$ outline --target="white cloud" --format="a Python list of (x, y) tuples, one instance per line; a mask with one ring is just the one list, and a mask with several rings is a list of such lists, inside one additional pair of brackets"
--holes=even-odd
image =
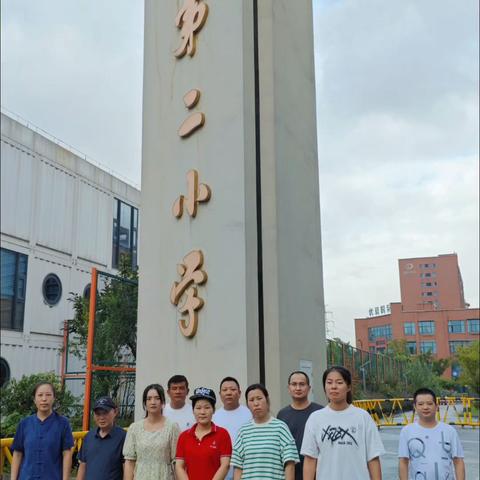
[(454, 251), (458, 253), (467, 300), (478, 307), (479, 222), (478, 211), (478, 4), (472, 1), (458, 3), (408, 0), (397, 2), (347, 0), (343, 1), (315, 1), (316, 58), (317, 66), (317, 105), (324, 269), (326, 302), (337, 325), (336, 335), (354, 341), (353, 318), (367, 315), (368, 307), (400, 300), (397, 265), (397, 258), (435, 255)]

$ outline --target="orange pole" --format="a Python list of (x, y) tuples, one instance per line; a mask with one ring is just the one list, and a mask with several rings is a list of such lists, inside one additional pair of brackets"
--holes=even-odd
[(84, 404), (82, 428), (84, 431), (89, 430), (91, 399), (92, 375), (93, 352), (94, 342), (95, 317), (96, 311), (97, 278), (97, 269), (92, 267), (91, 276), (91, 285), (90, 294), (89, 315), (88, 332), (87, 341), (86, 364)]

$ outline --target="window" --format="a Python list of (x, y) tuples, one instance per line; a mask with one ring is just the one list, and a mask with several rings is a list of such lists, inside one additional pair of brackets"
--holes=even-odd
[(423, 353), (429, 353), (435, 354), (436, 352), (436, 342), (432, 341), (423, 341), (425, 342), (420, 342), (420, 352)]
[(434, 269), (436, 268), (436, 264), (434, 263), (428, 264), (430, 263), (426, 263), (424, 264), (420, 264), (420, 268), (425, 269)]
[(435, 322), (433, 321), (421, 321), (419, 322), (418, 323), (419, 329), (419, 333), (422, 335), (434, 335), (435, 333)]
[(374, 341), (378, 338), (392, 339), (392, 326), (390, 325), (384, 325), (382, 326), (372, 327), (368, 329), (369, 342), (370, 341)]
[(120, 259), (122, 255), (129, 255), (131, 259), (131, 264), (134, 269), (137, 265), (137, 242), (138, 220), (138, 209), (115, 198), (114, 210), (113, 227), (112, 254), (112, 268), (118, 268)]
[(437, 286), (437, 282), (435, 281), (431, 281), (427, 282), (422, 282), (422, 287), (424, 288), (433, 287)]
[(0, 357), (0, 388), (6, 386), (6, 385), (10, 379), (11, 375), (10, 368), (8, 363), (5, 359)]
[(415, 341), (409, 341), (411, 342), (407, 342), (406, 346), (409, 353), (412, 354), (416, 354), (417, 352), (417, 346)]
[(415, 335), (416, 331), (415, 323), (413, 322), (405, 322), (404, 325), (404, 334), (407, 335)]
[(479, 334), (480, 332), (480, 319), (469, 319), (467, 320), (468, 328), (468, 332), (474, 334)]
[(53, 306), (58, 304), (61, 298), (62, 292), (62, 286), (61, 282), (59, 278), (56, 274), (50, 273), (45, 278), (42, 285), (42, 290), (43, 296), (45, 301), (48, 305)]
[(450, 353), (457, 353), (458, 349), (462, 347), (466, 347), (470, 345), (473, 342), (471, 341), (467, 341), (459, 340), (461, 341), (454, 340), (456, 341), (449, 341), (449, 345)]
[(448, 332), (451, 333), (465, 333), (465, 324), (463, 320), (451, 320), (453, 321), (448, 321)]
[(26, 289), (27, 273), (27, 255), (2, 248), (0, 261), (1, 265), (1, 302), (0, 306), (1, 318), (1, 328), (22, 331), (23, 327)]
[(433, 292), (422, 292), (422, 296), (425, 297), (433, 296)]
[(436, 277), (436, 273), (434, 272), (428, 272), (424, 273), (421, 273), (420, 276), (422, 278), (431, 278)]

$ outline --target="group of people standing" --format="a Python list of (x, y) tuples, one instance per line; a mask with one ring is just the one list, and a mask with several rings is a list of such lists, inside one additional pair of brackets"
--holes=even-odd
[[(332, 366), (323, 373), (323, 386), (329, 403), (324, 407), (309, 400), (310, 380), (306, 373), (299, 371), (292, 372), (287, 380), (292, 403), (278, 411), (277, 418), (271, 414), (269, 393), (263, 384), (252, 384), (245, 391), (246, 406), (240, 404), (241, 392), (239, 382), (233, 377), (226, 377), (220, 383), (219, 392), (223, 407), (216, 410), (217, 397), (213, 389), (205, 387), (195, 388), (188, 404), (189, 384), (184, 375), (174, 375), (167, 383), (168, 404), (163, 387), (159, 384), (148, 385), (141, 396), (145, 417), (131, 425), (126, 432), (114, 424), (118, 409), (110, 397), (101, 397), (93, 404), (95, 427), (84, 439), (79, 455), (78, 480), (238, 480), (259, 479), (288, 480), (341, 479), (378, 480), (382, 478), (380, 458), (384, 451), (377, 427), (367, 412), (352, 405), (352, 382), (350, 372), (342, 366)], [(53, 480), (70, 480), (73, 439), (68, 420), (53, 412), (55, 393), (52, 384), (44, 383), (35, 387), (34, 398), (38, 413), (22, 420), (17, 430), (13, 445), (12, 480), (48, 479)], [(400, 432), (399, 471), (400, 480), (432, 480), (440, 478), (464, 479), (463, 451), (455, 429), (436, 421), (436, 395), (426, 388), (415, 393), (414, 400), (419, 422), (406, 427)], [(422, 445), (421, 456), (415, 445)], [(436, 458), (425, 456), (429, 451)], [(438, 439), (443, 450), (437, 447)]]

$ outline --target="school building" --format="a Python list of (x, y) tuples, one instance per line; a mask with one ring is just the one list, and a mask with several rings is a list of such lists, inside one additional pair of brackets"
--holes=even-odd
[(19, 378), (23, 375), (48, 371), (60, 372), (64, 321), (73, 318), (72, 302), (68, 300), (71, 292), (89, 295), (91, 267), (115, 274), (120, 254), (129, 253), (133, 263), (137, 265), (137, 237), (140, 190), (98, 167), (58, 140), (18, 119), (1, 114), (1, 328), (0, 387), (11, 378)]
[[(393, 340), (404, 339), (411, 354), (431, 352), (436, 358), (446, 358), (452, 356), (459, 347), (465, 346), (479, 339), (480, 327), (480, 314), (478, 308), (470, 308), (464, 297), (463, 284), (456, 253), (427, 257), (399, 259), (399, 266), (401, 301), (392, 303), (380, 309), (371, 309), (368, 317), (355, 319), (356, 346), (369, 352), (382, 353), (386, 351), (388, 343)], [(459, 375), (455, 365), (452, 369), (452, 377)]]

